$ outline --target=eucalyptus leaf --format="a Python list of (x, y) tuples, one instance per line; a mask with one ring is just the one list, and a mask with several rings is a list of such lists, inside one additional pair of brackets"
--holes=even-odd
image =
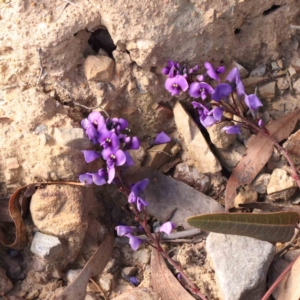
[(205, 231), (210, 231), (218, 233), (238, 235), (246, 236), (272, 242), (287, 242), (293, 238), (295, 227), (299, 219), (299, 214), (295, 212), (277, 212), (275, 213), (262, 213), (258, 214), (248, 213), (241, 213), (237, 214), (231, 213), (219, 213), (194, 216), (187, 219), (187, 223), (190, 225)]

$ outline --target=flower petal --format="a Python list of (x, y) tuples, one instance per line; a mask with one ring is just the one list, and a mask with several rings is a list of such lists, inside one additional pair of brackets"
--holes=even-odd
[(221, 121), (223, 113), (223, 109), (218, 107), (217, 107), (213, 109), (212, 112), (213, 116), (217, 121)]
[(232, 89), (230, 85), (225, 83), (221, 83), (220, 85), (219, 83), (215, 89), (214, 95), (213, 93), (212, 95), (212, 99), (218, 102), (222, 99), (225, 98), (227, 98), (232, 91)]
[(135, 252), (143, 242), (142, 240), (134, 236), (129, 233), (130, 234), (125, 235), (129, 238), (129, 243), (131, 247)]
[(149, 203), (141, 198), (139, 197), (137, 197), (137, 203), (136, 203), (138, 211), (142, 211), (145, 206), (149, 206)]
[(126, 158), (126, 166), (130, 167), (128, 166), (133, 166), (134, 164), (134, 162), (129, 152), (128, 151), (124, 151)]
[(136, 198), (142, 191), (144, 191), (147, 186), (149, 182), (150, 181), (147, 178), (143, 179), (144, 180), (138, 182), (131, 187), (131, 191), (135, 194)]
[(87, 184), (87, 185), (91, 185), (93, 182), (93, 178), (91, 174), (90, 173), (87, 173), (79, 175), (79, 178), (80, 182)]
[(116, 158), (115, 159), (115, 163), (117, 166), (121, 166), (121, 165), (125, 164), (126, 160), (126, 156), (124, 152), (121, 150), (117, 150), (115, 154), (114, 154)]
[(193, 82), (190, 86), (189, 91), (189, 95), (194, 98), (198, 98), (201, 97), (200, 84), (197, 82)]
[(97, 152), (93, 150), (82, 150), (84, 151), (80, 151), (84, 154), (85, 161), (88, 163), (89, 163), (100, 157), (100, 154)]
[(132, 227), (128, 226), (120, 225), (118, 226), (116, 226), (115, 229), (117, 231), (117, 235), (119, 236), (123, 236), (129, 234), (133, 231)]
[(240, 130), (240, 126), (236, 125), (232, 126), (225, 126), (221, 129), (224, 131), (228, 134), (241, 134)]
[(167, 143), (171, 141), (171, 139), (166, 133), (162, 131), (162, 132), (157, 135), (154, 141), (154, 144), (162, 144)]
[(116, 168), (112, 167), (108, 169), (108, 178), (107, 183), (108, 183), (110, 184), (113, 180), (115, 177), (115, 169)]
[(160, 232), (163, 232), (167, 234), (168, 236), (171, 232), (173, 228), (174, 229), (176, 227), (175, 224), (169, 221), (170, 222), (167, 222), (161, 225), (159, 229)]
[(252, 95), (245, 95), (245, 99), (244, 100), (246, 105), (248, 106), (251, 111), (256, 111), (259, 107), (263, 106), (263, 105), (259, 99), (255, 94), (250, 94)]

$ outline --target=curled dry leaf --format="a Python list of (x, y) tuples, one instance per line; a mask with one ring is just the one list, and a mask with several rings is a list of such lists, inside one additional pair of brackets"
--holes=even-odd
[[(82, 186), (82, 183), (74, 182), (62, 182), (58, 181), (56, 182), (48, 182), (32, 184), (27, 185), (20, 188), (15, 192), (13, 194), (10, 198), (8, 204), (8, 210), (11, 218), (14, 223), (15, 227), (15, 239), (13, 243), (8, 242), (8, 239), (4, 232), (0, 231), (0, 241), (3, 245), (13, 249), (20, 250), (26, 245), (27, 239), (27, 235), (25, 227), (23, 220), (21, 211), (27, 211), (29, 203), (28, 198), (32, 196), (35, 191), (35, 188), (43, 184), (47, 185), (48, 184), (61, 184), (78, 185)], [(21, 196), (23, 197), (24, 202), (23, 204), (21, 200), (21, 206), (19, 202)]]
[[(268, 161), (272, 154), (275, 145), (266, 137), (261, 134), (257, 134), (257, 136), (253, 139), (249, 145), (246, 156), (244, 156), (232, 172), (232, 173), (227, 183), (225, 194), (225, 211), (228, 211), (233, 205), (236, 194), (236, 189), (241, 185), (246, 184), (250, 184)], [(296, 123), (300, 117), (300, 109), (298, 109), (278, 119), (273, 121), (269, 124), (266, 127), (272, 137), (278, 142), (279, 142), (288, 137), (292, 132)]]
[(89, 280), (93, 277), (101, 274), (102, 273), (112, 254), (113, 249), (114, 245), (114, 227), (116, 226), (111, 226), (109, 231), (104, 240), (82, 270), (71, 284), (66, 287), (58, 296), (53, 299), (56, 300), (84, 300), (86, 295), (86, 288)]
[(164, 300), (183, 300), (181, 299), (190, 300), (194, 300), (194, 298), (184, 289), (171, 272), (168, 268), (163, 258), (156, 249), (152, 249), (151, 262), (151, 283), (154, 291), (160, 295)]
[(296, 224), (298, 223), (299, 217), (298, 213), (292, 212), (280, 212), (276, 213), (263, 213), (259, 214), (245, 213), (241, 214), (227, 213), (201, 215), (188, 218), (187, 222), (191, 225), (206, 231), (210, 231), (218, 233), (238, 235), (246, 236), (270, 242), (286, 242), (290, 241), (294, 234)]

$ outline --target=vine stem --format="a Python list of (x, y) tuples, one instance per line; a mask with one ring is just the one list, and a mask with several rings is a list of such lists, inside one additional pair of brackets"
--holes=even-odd
[(252, 122), (241, 116), (239, 116), (245, 123), (256, 131), (264, 136), (270, 140), (285, 157), (290, 165), (290, 166), (292, 170), (292, 177), (296, 182), (300, 189), (300, 180), (295, 166), (290, 156), (286, 150), (277, 142), (275, 138), (274, 138), (269, 134), (265, 131), (252, 123)]
[[(161, 255), (168, 260), (171, 265), (179, 272), (188, 284), (191, 292), (197, 295), (203, 300), (207, 300), (200, 290), (190, 278), (186, 275), (181, 266), (172, 259), (165, 251), (161, 246), (160, 243), (160, 235), (153, 235), (147, 225), (147, 213), (144, 209), (145, 215), (144, 219), (140, 219), (140, 214), (136, 208), (132, 203), (130, 203), (130, 207), (131, 207), (133, 211), (135, 216), (135, 220), (140, 224), (148, 237), (151, 241), (153, 243), (149, 243), (149, 245), (155, 248), (159, 253)], [(124, 180), (122, 180), (122, 176), (118, 169), (117, 170), (116, 175), (119, 180), (120, 184), (119, 185), (120, 191), (126, 196), (124, 197), (128, 197), (130, 192), (129, 188), (124, 184)]]

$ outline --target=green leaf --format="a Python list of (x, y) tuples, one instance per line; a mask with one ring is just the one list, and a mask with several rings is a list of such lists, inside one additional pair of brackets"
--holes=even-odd
[(262, 213), (258, 214), (248, 213), (241, 213), (237, 214), (231, 213), (220, 213), (200, 215), (191, 217), (187, 219), (187, 223), (190, 225), (205, 231), (210, 231), (218, 233), (238, 235), (246, 236), (272, 242), (285, 242), (290, 241), (294, 234), (295, 226), (299, 219), (299, 214), (295, 212), (280, 212), (276, 213)]

